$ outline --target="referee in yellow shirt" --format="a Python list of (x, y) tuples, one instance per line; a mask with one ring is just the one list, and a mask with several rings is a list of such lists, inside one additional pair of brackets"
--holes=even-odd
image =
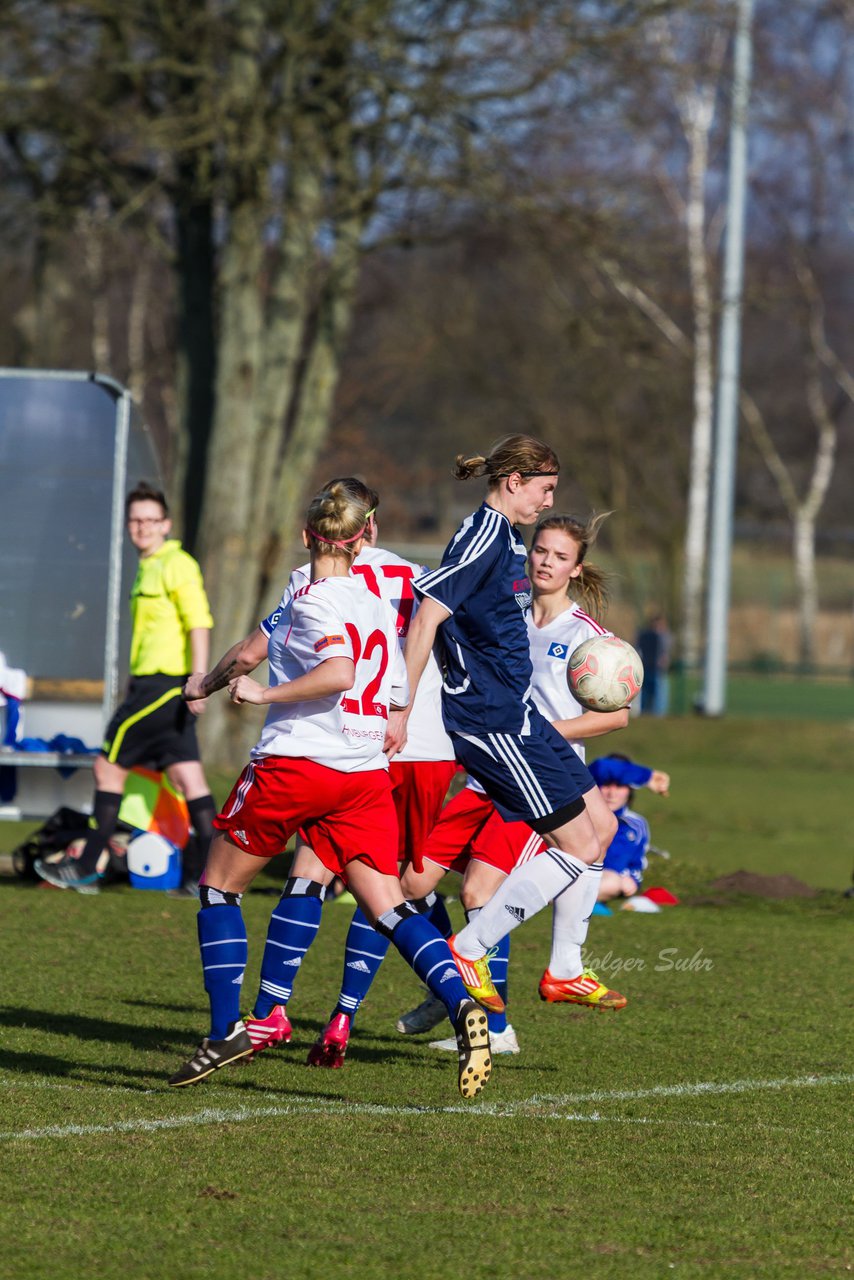
[(180, 693), (189, 674), (208, 670), (210, 633), (213, 623), (198, 563), (170, 535), (171, 525), (164, 493), (142, 482), (126, 498), (126, 519), (129, 536), (139, 555), (139, 568), (131, 591), (132, 633), (129, 682), (126, 695), (108, 726), (102, 752), (94, 761), (95, 792), (91, 830), (79, 858), (64, 858), (57, 863), (36, 862), (35, 869), (48, 883), (84, 893), (99, 892), (98, 860), (116, 826), (128, 771), (136, 764), (165, 772), (173, 785), (185, 795), (198, 846), (198, 864), (184, 867), (184, 891), (195, 896), (212, 834), (216, 809), (199, 757), (194, 717), (205, 710), (205, 701), (185, 703)]

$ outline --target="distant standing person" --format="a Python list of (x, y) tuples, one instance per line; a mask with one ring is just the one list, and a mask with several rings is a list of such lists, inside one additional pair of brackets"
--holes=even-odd
[(216, 809), (199, 757), (194, 718), (206, 708), (204, 700), (188, 703), (182, 700), (182, 686), (191, 673), (207, 671), (212, 620), (199, 565), (170, 535), (171, 525), (166, 498), (160, 490), (142, 482), (126, 498), (126, 522), (129, 536), (139, 556), (139, 566), (131, 592), (132, 633), (129, 682), (125, 697), (108, 726), (102, 751), (94, 763), (95, 792), (91, 830), (79, 858), (66, 857), (56, 863), (35, 862), (35, 870), (50, 884), (84, 893), (98, 893), (98, 859), (115, 829), (128, 773), (137, 764), (164, 771), (173, 785), (184, 794), (197, 840), (197, 864), (184, 867), (184, 891), (195, 895), (212, 835)]
[(640, 713), (665, 716), (669, 709), (669, 674), (672, 645), (672, 637), (663, 614), (651, 614), (646, 626), (639, 631), (635, 645), (644, 665), (644, 679), (640, 699)]

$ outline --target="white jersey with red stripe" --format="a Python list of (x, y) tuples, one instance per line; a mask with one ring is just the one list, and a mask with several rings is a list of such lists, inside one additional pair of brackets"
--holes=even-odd
[[(530, 611), (526, 615), (533, 672), (532, 681), (532, 697), (541, 712), (550, 721), (572, 719), (582, 714), (585, 709), (572, 696), (567, 679), (568, 659), (577, 646), (593, 636), (612, 634), (576, 604), (572, 605), (545, 626), (536, 627)], [(470, 776), (465, 785), (477, 794), (485, 794), (484, 787)], [(585, 759), (584, 742), (570, 740), (570, 744), (581, 759)]]
[(271, 703), (261, 735), (252, 753), (253, 758), (266, 755), (301, 757), (340, 771), (357, 772), (388, 768), (383, 750), (390, 703), (402, 706), (408, 703), (408, 682), (398, 639), (395, 613), (386, 603), (367, 591), (350, 575), (321, 579), (297, 589), (284, 603), (269, 640), (268, 651), (270, 686), (276, 687), (306, 674), (331, 657), (347, 657), (355, 663), (355, 682), (352, 689), (323, 698), (293, 703)]
[[(533, 671), (532, 684), (532, 697), (542, 714), (550, 721), (572, 719), (582, 714), (585, 709), (575, 699), (570, 690), (567, 678), (569, 657), (580, 643), (595, 636), (612, 634), (576, 604), (571, 604), (566, 610), (541, 628), (536, 625), (530, 612), (526, 615)], [(582, 761), (585, 757), (583, 741), (569, 741)]]
[[(397, 633), (401, 648), (405, 649), (406, 636), (420, 601), (412, 589), (412, 580), (427, 572), (426, 567), (407, 560), (393, 552), (379, 547), (365, 546), (355, 560), (350, 573), (362, 579), (372, 594), (388, 602), (395, 611)], [(408, 738), (405, 748), (394, 757), (400, 763), (453, 760), (454, 752), (451, 740), (444, 728), (441, 709), (442, 674), (434, 653), (431, 653), (419, 683), (408, 724)], [(288, 585), (276, 610), (259, 625), (270, 636), (276, 620), (293, 593), (310, 581), (310, 566), (305, 565), (293, 571)]]

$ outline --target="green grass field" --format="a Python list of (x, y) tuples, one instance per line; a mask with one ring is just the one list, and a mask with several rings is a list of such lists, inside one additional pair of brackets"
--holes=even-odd
[[(2, 879), (5, 997), (0, 1016), (2, 1185), (5, 1225), (0, 1276), (64, 1280), (89, 1274), (135, 1280), (223, 1277), (410, 1276), (448, 1280), (474, 1272), (505, 1278), (805, 1277), (850, 1273), (851, 1097), (851, 901), (840, 896), (851, 875), (850, 724), (636, 720), (612, 745), (673, 774), (672, 796), (637, 798), (669, 860), (654, 859), (648, 879), (674, 889), (684, 904), (653, 916), (622, 912), (592, 920), (586, 956), (631, 1002), (617, 1015), (543, 1005), (535, 989), (549, 952), (549, 920), (539, 916), (514, 935), (510, 1012), (523, 1052), (497, 1059), (492, 1082), (478, 1101), (464, 1104), (455, 1091), (455, 1060), (395, 1031), (395, 1017), (420, 999), (420, 989), (396, 954), (390, 957), (359, 1017), (344, 1071), (319, 1073), (304, 1067), (305, 1056), (337, 993), (348, 909), (331, 904), (291, 1001), (295, 1039), (246, 1066), (227, 1069), (196, 1088), (168, 1092), (163, 1083), (206, 1031), (206, 1004), (198, 970), (194, 904), (122, 887), (88, 898)], [(716, 874), (736, 870), (796, 875), (818, 892), (777, 902), (710, 891)], [(271, 896), (258, 892), (244, 900), (251, 947), (245, 1002), (251, 1002)]]
[[(726, 712), (728, 718), (795, 719), (854, 725), (854, 681), (849, 677), (825, 678), (737, 673), (728, 677)], [(701, 694), (701, 682), (697, 677), (673, 675), (671, 679), (672, 709), (675, 716), (690, 715)]]

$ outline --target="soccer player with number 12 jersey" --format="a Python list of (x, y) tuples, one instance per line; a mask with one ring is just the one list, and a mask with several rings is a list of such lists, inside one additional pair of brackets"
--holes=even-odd
[[(272, 914), (262, 960), (259, 990), (246, 1028), (258, 1052), (290, 1038), (292, 1029), (287, 1007), (300, 966), (319, 929), (323, 902), (332, 876), (305, 839), (300, 837), (279, 906)], [(450, 782), (457, 769), (452, 742), (443, 727), (441, 712), (441, 671), (431, 654), (412, 709), (409, 741), (389, 770), (399, 830), (398, 862), (421, 867), (421, 849), (440, 815)], [(307, 1064), (315, 1067), (342, 1068), (355, 1017), (388, 951), (389, 938), (372, 927), (364, 912), (357, 906), (345, 942), (342, 987), (329, 1019), (308, 1054)], [(351, 572), (373, 595), (388, 602), (395, 612), (397, 637), (403, 650), (417, 601), (411, 582), (427, 569), (376, 545), (378, 495), (353, 476), (340, 481), (370, 506), (366, 543), (354, 560)], [(415, 909), (427, 916), (445, 937), (452, 933), (443, 900), (430, 892), (411, 902)], [(270, 635), (290, 597), (309, 581), (309, 565), (295, 569), (277, 609), (259, 626)]]
[[(269, 704), (270, 709), (259, 741), (215, 824), (219, 833), (212, 846), (202, 886), (198, 926), (203, 973), (211, 1009), (211, 1029), (190, 1059), (168, 1080), (174, 1088), (199, 1082), (226, 1064), (249, 1056), (256, 1050), (240, 1016), (240, 994), (247, 958), (247, 938), (239, 902), (258, 871), (301, 828), (327, 870), (345, 880), (369, 921), (388, 937), (435, 995), (444, 1000), (459, 1036), (459, 1089), (464, 1097), (476, 1097), (490, 1076), (491, 1062), (485, 1013), (468, 997), (446, 942), (429, 921), (404, 901), (397, 874), (397, 826), (383, 745), (390, 706), (406, 706), (408, 689), (392, 611), (349, 574), (367, 531), (369, 508), (353, 499), (345, 485), (335, 485), (316, 496), (308, 511), (303, 539), (311, 555), (311, 582), (293, 595), (277, 624), (268, 649), (271, 684), (266, 690), (244, 673), (228, 680), (229, 695), (235, 703)], [(203, 678), (191, 696), (212, 692), (218, 680)]]

